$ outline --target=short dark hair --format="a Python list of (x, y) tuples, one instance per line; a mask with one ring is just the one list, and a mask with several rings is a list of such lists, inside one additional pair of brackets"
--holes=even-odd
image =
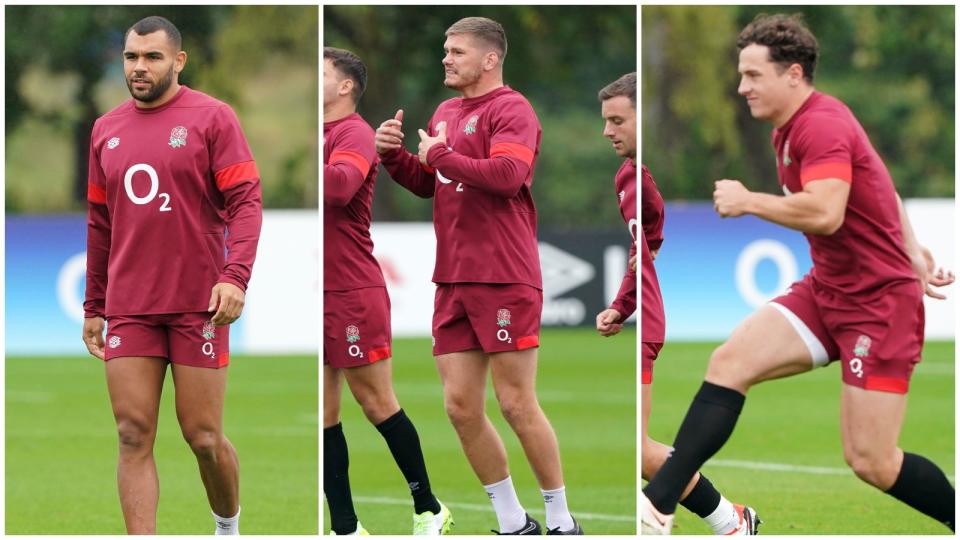
[(617, 96), (625, 96), (629, 98), (633, 107), (636, 108), (636, 97), (637, 75), (635, 71), (624, 75), (606, 86), (599, 91), (598, 96), (599, 101), (602, 102)]
[(149, 16), (139, 21), (129, 28), (124, 36), (124, 46), (130, 33), (135, 31), (137, 35), (147, 35), (159, 31), (164, 31), (173, 45), (176, 51), (180, 51), (182, 46), (182, 38), (180, 33), (176, 26), (166, 18), (159, 16)]
[(819, 50), (816, 38), (803, 22), (800, 14), (789, 15), (781, 14), (770, 15), (760, 14), (742, 30), (737, 40), (738, 53), (751, 44), (762, 45), (768, 47), (770, 60), (779, 66), (781, 72), (796, 63), (802, 67), (804, 77), (809, 83), (813, 82)]
[(507, 53), (507, 40), (504, 29), (501, 24), (489, 18), (481, 17), (467, 17), (459, 20), (449, 27), (445, 33), (446, 36), (457, 34), (469, 34), (482, 41), (486, 44), (493, 47), (497, 51), (499, 58), (499, 63), (501, 66)]
[(342, 74), (354, 82), (353, 89), (351, 95), (355, 104), (358, 103), (364, 92), (367, 82), (367, 68), (361, 59), (355, 54), (348, 50), (331, 47), (324, 47), (324, 59), (330, 59), (335, 69)]

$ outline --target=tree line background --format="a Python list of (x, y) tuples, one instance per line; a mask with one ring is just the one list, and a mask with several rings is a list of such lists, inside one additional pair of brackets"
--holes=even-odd
[(124, 81), (122, 58), (123, 34), (133, 23), (149, 15), (161, 15), (171, 20), (180, 30), (188, 60), (179, 82), (229, 103), (237, 113), (261, 173), (265, 206), (316, 208), (318, 203), (318, 14), (316, 6), (47, 6), (6, 6), (6, 46), (5, 188), (7, 212), (68, 212), (85, 210), (89, 137), (95, 119), (130, 97)]
[(642, 11), (642, 161), (650, 167), (664, 196), (671, 199), (711, 199), (714, 179), (739, 178), (750, 188), (778, 193), (774, 155), (770, 141), (771, 124), (752, 119), (743, 98), (736, 93), (738, 84), (736, 39), (740, 31), (759, 13), (800, 13), (818, 40), (820, 53), (814, 81), (816, 89), (842, 99), (856, 115), (890, 171), (899, 193), (905, 197), (954, 197), (955, 103), (954, 6), (780, 6), (643, 6)]
[[(404, 108), (405, 146), (415, 153), (418, 141), (417, 129), (424, 127), (439, 103), (459, 94), (442, 86), (445, 30), (463, 16), (484, 16), (498, 21), (506, 31), (508, 46), (504, 67), (504, 82), (527, 97), (535, 109), (542, 126), (542, 142), (532, 186), (540, 223), (560, 227), (615, 227), (621, 222), (612, 179), (622, 161), (602, 135), (603, 125), (597, 93), (604, 86), (627, 72), (636, 71), (636, 6), (324, 6), (324, 45), (348, 49), (361, 56), (368, 68), (368, 86), (357, 111), (374, 127)], [(381, 169), (374, 199), (374, 220), (432, 220), (432, 201), (419, 199), (392, 181)]]

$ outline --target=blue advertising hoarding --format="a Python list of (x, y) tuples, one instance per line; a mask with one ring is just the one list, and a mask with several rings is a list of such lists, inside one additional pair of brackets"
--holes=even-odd
[[(5, 233), (5, 354), (27, 355), (88, 355), (81, 339), (85, 280), (86, 220), (83, 215), (65, 215), (61, 216), (7, 216)], [(241, 353), (243, 339), (242, 324), (231, 327), (231, 349)]]
[(802, 234), (751, 216), (722, 219), (714, 211), (712, 203), (702, 202), (690, 203), (668, 202), (665, 209), (664, 241), (655, 261), (665, 305), (667, 340), (717, 340), (727, 338), (738, 323), (768, 299), (778, 295), (791, 283), (806, 273), (812, 265), (807, 243)]

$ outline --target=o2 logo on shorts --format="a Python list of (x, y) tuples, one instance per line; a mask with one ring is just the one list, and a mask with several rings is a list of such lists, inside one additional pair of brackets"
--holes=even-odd
[(855, 357), (849, 361), (849, 365), (851, 372), (859, 378), (863, 378), (863, 365), (861, 359)]
[(872, 344), (871, 339), (865, 335), (860, 335), (855, 344), (853, 351), (855, 358), (850, 360), (849, 365), (852, 373), (859, 378), (863, 378), (863, 360), (859, 357), (865, 357), (869, 355), (869, 351)]
[[(127, 170), (124, 176), (124, 185), (125, 191), (129, 199), (135, 204), (140, 205), (144, 205), (148, 204), (158, 197), (164, 199), (159, 208), (159, 212), (167, 212), (172, 211), (170, 205), (170, 197), (168, 193), (158, 193), (159, 187), (159, 178), (156, 170), (150, 165), (144, 163), (140, 163), (132, 166)], [(141, 197), (134, 192), (133, 185), (133, 178), (137, 172), (146, 172), (150, 180), (150, 188), (146, 195)]]
[(205, 321), (200, 332), (205, 340), (201, 348), (202, 354), (211, 358), (215, 359), (216, 356), (214, 344), (210, 340), (215, 339), (215, 325), (210, 321)]
[(363, 358), (364, 355), (360, 348), (356, 343), (360, 340), (360, 336), (358, 327), (354, 325), (350, 325), (346, 327), (346, 338), (349, 344), (347, 352), (352, 357)]
[(502, 308), (497, 311), (497, 324), (500, 328), (495, 335), (500, 342), (512, 343), (512, 339), (506, 327), (511, 324), (511, 313), (508, 309)]

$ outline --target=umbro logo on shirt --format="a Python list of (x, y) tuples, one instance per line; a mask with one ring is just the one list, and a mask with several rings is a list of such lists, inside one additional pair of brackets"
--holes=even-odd
[(108, 141), (107, 145), (108, 149), (113, 149), (120, 145), (120, 141), (119, 137), (113, 137)]

